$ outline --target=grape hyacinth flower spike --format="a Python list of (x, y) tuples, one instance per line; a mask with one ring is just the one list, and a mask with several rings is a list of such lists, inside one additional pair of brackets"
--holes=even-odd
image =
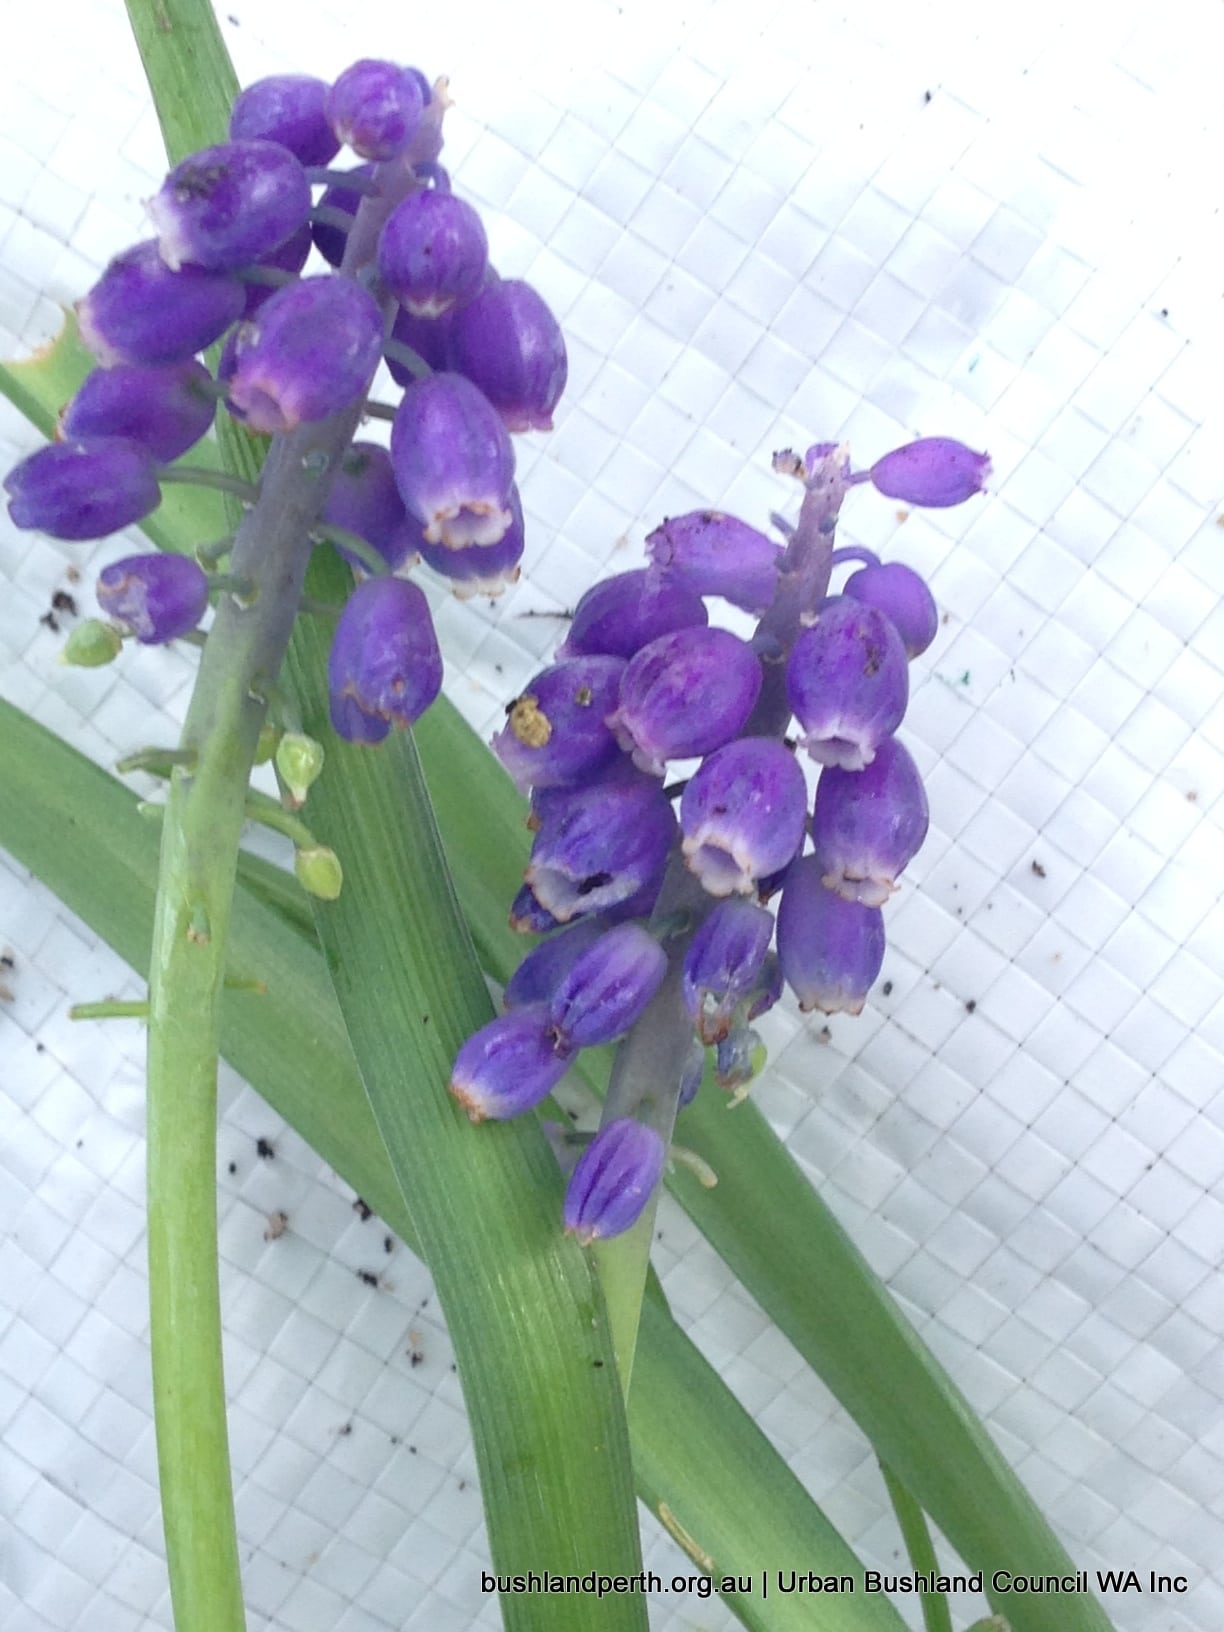
[(776, 738), (746, 737), (727, 744), (705, 758), (683, 791), (680, 809), (682, 851), (687, 865), (711, 895), (752, 894), (756, 880), (777, 872), (787, 865), (803, 843), (808, 789), (794, 755)]
[(929, 825), (928, 805), (919, 772), (907, 750), (893, 737), (881, 742), (871, 763), (861, 771), (848, 771), (835, 766), (824, 769), (818, 782), (812, 821), (813, 842), (825, 885), (851, 901), (879, 907), (896, 888), (896, 878), (921, 847)]
[(618, 757), (620, 749), (606, 721), (616, 704), (626, 662), (618, 657), (599, 656), (570, 659), (541, 672), (509, 707), (506, 725), (493, 740), (493, 748), (523, 794), (530, 789), (573, 785), (603, 769)]
[(144, 518), (160, 504), (161, 496), (154, 456), (135, 442), (113, 437), (82, 437), (45, 446), (14, 467), (4, 479), (10, 517), (18, 528), (39, 530), (59, 539), (72, 542), (102, 538)]
[(784, 978), (798, 997), (801, 1011), (860, 1014), (868, 992), (880, 973), (885, 949), (884, 919), (879, 907), (852, 900), (828, 887), (822, 878), (822, 865), (817, 856), (809, 855), (795, 860), (786, 876), (777, 918), (778, 953)]
[(561, 329), (547, 304), (532, 286), (520, 280), (493, 278), (453, 315), (448, 336), (450, 367), (475, 382), (498, 412), (511, 432), (552, 429), (552, 415), (563, 394), (568, 375), (568, 358)]
[(172, 170), (147, 208), (158, 231), (158, 247), (162, 258), (173, 271), (189, 264), (219, 271), (236, 270), (270, 255), (305, 224), (311, 208), (311, 188), (302, 164), (288, 149), (274, 141), (252, 140), (216, 145), (189, 156)]
[(323, 80), (304, 75), (286, 74), (266, 77), (241, 90), (233, 103), (229, 123), (229, 135), (232, 141), (263, 140), (277, 143), (291, 152), (305, 167), (327, 166), (339, 151), (340, 143), (326, 117), (326, 105), (329, 87)]
[(236, 275), (188, 265), (174, 272), (164, 263), (155, 240), (131, 247), (113, 259), (91, 291), (76, 306), (80, 340), (104, 368), (121, 362), (154, 366), (186, 362), (222, 336), (244, 311), (246, 288)]
[(158, 368), (122, 364), (92, 371), (58, 417), (57, 436), (60, 440), (105, 436), (124, 438), (146, 448), (157, 462), (164, 465), (180, 457), (206, 434), (215, 418), (216, 396), (210, 375), (201, 363), (192, 360)]
[(802, 744), (814, 762), (858, 771), (871, 762), (880, 742), (899, 728), (908, 702), (908, 669), (904, 643), (889, 618), (875, 607), (848, 595), (827, 599), (810, 626), (798, 635), (786, 666), (786, 690), (791, 709), (802, 728)]
[(434, 319), (471, 300), (478, 293), (486, 273), (488, 244), (484, 228), (476, 209), (445, 190), (420, 188), (401, 201), (391, 213), (383, 229), (378, 246), (378, 271), (383, 283), (411, 316)]
[(391, 160), (406, 152), (416, 134), (430, 92), (420, 71), (383, 60), (362, 59), (344, 71), (328, 91), (325, 103), (326, 116), (338, 140), (367, 160)]

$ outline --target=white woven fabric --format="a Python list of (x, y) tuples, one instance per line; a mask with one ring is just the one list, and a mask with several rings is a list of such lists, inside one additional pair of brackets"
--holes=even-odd
[[(500, 602), (460, 604), (431, 589), (454, 700), (483, 733), (555, 644), (557, 613), (606, 568), (637, 564), (644, 535), (665, 514), (716, 504), (760, 524), (792, 497), (768, 466), (772, 449), (838, 437), (865, 463), (913, 434), (956, 434), (995, 458), (992, 495), (958, 511), (916, 513), (855, 493), (842, 532), (929, 573), (945, 620), (938, 642), (918, 665), (906, 737), (928, 779), (934, 831), (889, 914), (885, 977), (861, 1019), (803, 1023), (781, 1008), (765, 1024), (773, 1064), (757, 1098), (969, 1397), (1084, 1566), (1186, 1576), (1185, 1594), (1110, 1597), (1119, 1632), (1215, 1632), (1224, 1622), (1224, 1305), (1217, 1270), (1224, 1244), (1224, 948), (1219, 907), (1224, 870), (1224, 540), (1219, 527), (1220, 8), (1200, 0), (1148, 6), (861, 4), (852, 10), (795, 0), (410, 8), (230, 0), (225, 32), (244, 81), (283, 68), (330, 75), (361, 54), (392, 55), (453, 78), (447, 154), (459, 191), (485, 211), (498, 268), (533, 279), (564, 321), (572, 380), (553, 435), (519, 443), (530, 539), (523, 582)], [(220, 1140), (223, 1283), (239, 1518), (252, 1629), (270, 1632), (450, 1632), (499, 1622), (479, 1583), (487, 1553), (460, 1390), (428, 1277), (242, 1083), (227, 1078)], [(0, 941), (14, 959), (0, 1013), (0, 1511), (0, 1618), (9, 1632), (137, 1632), (170, 1625), (155, 1488), (142, 1238), (142, 1040), (135, 1026), (68, 1023), (68, 1003), (142, 988), (38, 883), (0, 857)], [(7, 355), (42, 342), (112, 254), (141, 234), (141, 205), (161, 168), (156, 127), (118, 0), (64, 0), (54, 8), (9, 7), (4, 36), (20, 73), (0, 115), (0, 334)], [(683, 1217), (664, 1208), (657, 1262), (678, 1315), (868, 1563), (895, 1569), (899, 1544), (869, 1447)], [(129, 542), (68, 550), (16, 530), (0, 521), (0, 692), (101, 760), (174, 734), (191, 680), (190, 654), (129, 650), (111, 670), (68, 671), (42, 615), (73, 561), (86, 611), (93, 572)], [(651, 1607), (659, 1629), (732, 1626), (718, 1604), (665, 1593)], [(646, 1561), (668, 1578), (688, 1561), (647, 1516)], [(38, 439), (5, 407), (0, 458), (6, 467)]]

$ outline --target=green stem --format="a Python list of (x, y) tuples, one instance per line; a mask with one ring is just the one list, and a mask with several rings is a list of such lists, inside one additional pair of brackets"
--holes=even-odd
[[(939, 1574), (938, 1562), (924, 1512), (905, 1486), (885, 1463), (881, 1461), (880, 1466), (886, 1487), (911, 1563), (918, 1574), (932, 1578)], [(952, 1623), (946, 1593), (931, 1589), (921, 1591), (920, 1597), (925, 1632), (952, 1632)]]
[(222, 471), (190, 466), (174, 465), (159, 469), (157, 473), (159, 482), (202, 487), (236, 496), (246, 504), (253, 505), (259, 498), (258, 486)]
[(374, 419), (386, 421), (394, 421), (397, 411), (396, 406), (371, 400), (365, 404), (364, 412), (367, 419)]
[(313, 834), (299, 818), (269, 796), (253, 791), (248, 791), (246, 801), (246, 813), (248, 818), (288, 837), (296, 847), (314, 847), (317, 842)]
[(387, 576), (390, 572), (388, 561), (379, 551), (364, 538), (348, 529), (331, 523), (315, 526), (313, 536), (315, 540), (330, 543), (356, 557), (364, 570), (372, 576)]

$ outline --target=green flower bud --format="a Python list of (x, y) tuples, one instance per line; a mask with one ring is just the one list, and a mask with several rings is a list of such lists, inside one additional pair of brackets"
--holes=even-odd
[(275, 753), (276, 768), (295, 804), (300, 806), (305, 800), (309, 789), (322, 771), (325, 756), (323, 746), (314, 739), (302, 733), (288, 732), (281, 737)]
[(123, 644), (121, 632), (111, 624), (102, 620), (92, 619), (78, 624), (68, 636), (60, 655), (60, 661), (71, 666), (94, 667), (103, 666), (111, 662), (119, 655)]
[(341, 892), (343, 877), (340, 861), (334, 851), (325, 846), (317, 845), (295, 849), (295, 875), (306, 892), (322, 900), (336, 900)]

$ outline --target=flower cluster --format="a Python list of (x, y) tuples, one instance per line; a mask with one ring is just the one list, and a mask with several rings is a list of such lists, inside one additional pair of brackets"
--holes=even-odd
[[(784, 545), (731, 516), (707, 510), (667, 520), (647, 538), (649, 566), (601, 581), (580, 602), (557, 658), (510, 705), (493, 749), (531, 804), (532, 854), (511, 922), (547, 937), (525, 959), (505, 990), (505, 1012), (464, 1044), (450, 1086), (473, 1120), (514, 1116), (540, 1103), (559, 1082), (579, 1048), (620, 1038), (662, 1006), (689, 1032), (688, 1054), (672, 1082), (610, 1092), (603, 1125), (573, 1170), (565, 1207), (566, 1224), (583, 1242), (622, 1232), (639, 1216), (662, 1171), (666, 1150), (657, 1103), (670, 1095), (671, 1112), (695, 1093), (710, 1048), (717, 1081), (742, 1093), (764, 1054), (750, 1024), (790, 987), (804, 1011), (859, 1013), (881, 968), (885, 942), (881, 909), (928, 831), (927, 801), (915, 762), (896, 736), (908, 703), (908, 662), (929, 647), (939, 624), (931, 591), (916, 571), (856, 547), (834, 548), (835, 525), (846, 490), (863, 482), (914, 505), (949, 506), (982, 491), (989, 460), (950, 439), (931, 437), (895, 450), (861, 473), (832, 445), (776, 457), (774, 466), (804, 482), (798, 522), (778, 522)], [(747, 640), (711, 624), (706, 602), (721, 599), (759, 619)], [(817, 769), (813, 800), (800, 756)], [(688, 775), (664, 782), (678, 761)]]
[[(566, 382), (567, 356), (558, 324), (540, 295), (525, 282), (498, 277), (479, 214), (455, 194), (439, 159), (447, 88), (412, 68), (367, 58), (346, 69), (333, 83), (295, 74), (269, 77), (243, 90), (233, 104), (227, 140), (175, 165), (147, 207), (154, 235), (119, 254), (76, 308), (80, 337), (99, 365), (60, 414), (57, 441), (16, 466), (4, 483), (14, 523), (66, 540), (99, 539), (149, 516), (169, 480), (208, 481), (208, 473), (174, 464), (211, 432), (218, 402), (250, 431), (276, 438), (348, 416), (357, 428), (376, 369), (385, 357), (400, 393), (388, 447), (358, 440), (324, 470), (307, 470), (319, 538), (335, 543), (366, 578), (338, 618), (330, 668), (333, 724), (350, 741), (377, 742), (394, 726), (411, 724), (439, 693), (441, 662), (425, 596), (399, 574), (422, 558), (460, 594), (496, 594), (517, 577), (524, 539), (511, 433), (548, 427)], [(114, 628), (90, 647), (92, 662), (117, 650), (119, 634), (157, 644), (193, 631), (221, 580), (209, 579), (198, 565), (150, 556), (129, 557), (104, 573), (98, 597)], [(343, 146), (361, 161), (348, 171), (328, 169)], [(215, 374), (198, 356), (219, 344)], [(224, 559), (224, 548), (204, 540), (210, 563)], [(313, 250), (323, 263), (323, 276), (306, 266)]]

